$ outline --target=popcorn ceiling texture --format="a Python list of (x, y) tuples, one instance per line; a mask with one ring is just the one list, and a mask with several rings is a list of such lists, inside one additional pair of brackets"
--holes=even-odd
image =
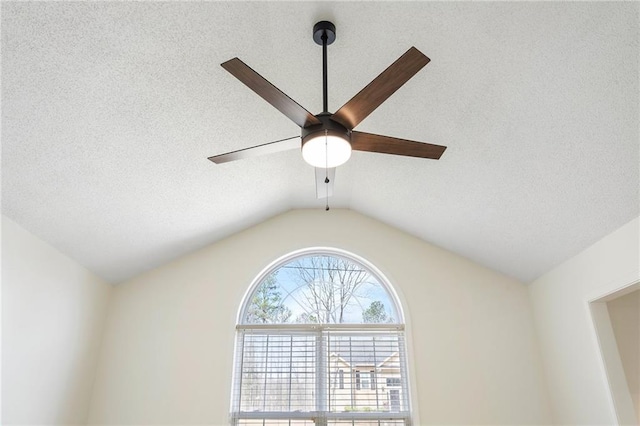
[(337, 172), (332, 208), (351, 208), (527, 283), (638, 215), (639, 150), (638, 119), (638, 3), (412, 3), (238, 2), (186, 3), (106, 2), (102, 3), (2, 2), (2, 213), (109, 281), (117, 283), (285, 211), (298, 208), (323, 208), (324, 200), (315, 200), (314, 173), (296, 151), (220, 165), (207, 162), (208, 156), (297, 135), (299, 128), (218, 66), (236, 55), (306, 108), (316, 114), (322, 107), (321, 50), (310, 38), (314, 22), (327, 18), (337, 25), (337, 40), (329, 49), (329, 109), (335, 111), (413, 44), (431, 58), (431, 62), (356, 129), (449, 146), (440, 162), (357, 152)]

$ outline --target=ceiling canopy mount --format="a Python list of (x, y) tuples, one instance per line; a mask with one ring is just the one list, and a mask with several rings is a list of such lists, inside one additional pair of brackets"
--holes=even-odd
[(315, 43), (322, 46), (324, 43), (323, 36), (327, 36), (326, 45), (331, 45), (335, 41), (336, 37), (336, 29), (334, 24), (328, 21), (320, 21), (315, 24), (313, 28), (313, 39)]

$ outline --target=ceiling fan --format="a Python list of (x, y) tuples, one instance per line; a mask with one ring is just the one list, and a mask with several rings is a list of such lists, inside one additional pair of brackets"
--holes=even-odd
[(372, 112), (427, 64), (431, 60), (413, 46), (336, 112), (332, 114), (328, 111), (327, 88), (327, 46), (335, 41), (336, 35), (334, 23), (322, 21), (315, 24), (313, 28), (313, 40), (323, 48), (323, 111), (316, 115), (312, 114), (236, 57), (221, 64), (222, 67), (294, 122), (301, 127), (301, 135), (231, 152), (212, 156), (207, 159), (215, 163), (222, 163), (301, 147), (303, 159), (316, 168), (316, 190), (318, 198), (329, 197), (333, 191), (332, 185), (336, 167), (344, 163), (350, 158), (352, 150), (364, 151), (433, 159), (439, 159), (445, 150), (444, 146), (355, 131), (353, 129)]

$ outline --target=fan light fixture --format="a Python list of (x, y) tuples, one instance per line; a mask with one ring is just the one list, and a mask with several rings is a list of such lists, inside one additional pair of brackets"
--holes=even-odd
[(320, 168), (333, 168), (341, 165), (345, 163), (349, 160), (352, 151), (350, 142), (341, 136), (321, 133), (322, 134), (311, 136), (305, 141), (302, 147), (302, 155), (304, 160), (312, 166)]
[(302, 129), (302, 155), (304, 160), (309, 164), (315, 167), (322, 168), (333, 168), (342, 165), (350, 158), (352, 149), (351, 142), (351, 133), (347, 128), (331, 119), (331, 115), (327, 113), (321, 113), (316, 116), (320, 124), (312, 125)]

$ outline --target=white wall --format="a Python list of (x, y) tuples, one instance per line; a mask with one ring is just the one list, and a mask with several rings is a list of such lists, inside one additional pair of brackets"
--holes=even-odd
[(547, 424), (549, 420), (548, 406), (536, 341), (527, 288), (518, 282), (354, 212), (343, 210), (297, 210), (281, 215), (211, 246), (154, 270), (115, 288), (104, 339), (90, 416), (91, 424), (226, 424), (228, 420), (236, 316), (244, 294), (253, 279), (274, 260), (292, 251), (313, 246), (335, 247), (354, 253), (376, 265), (395, 287), (403, 301), (408, 324), (410, 363), (413, 382), (417, 424)]
[(98, 349), (106, 316), (107, 305), (112, 288), (67, 257), (23, 229), (14, 222), (3, 216), (2, 223), (2, 425), (45, 425), (84, 424), (87, 417), (97, 362)]
[(636, 423), (640, 423), (640, 290), (636, 290), (632, 292), (607, 302), (607, 306), (610, 319), (626, 380), (635, 410), (635, 417)]
[(640, 280), (639, 222), (637, 218), (538, 279), (529, 286), (537, 330), (548, 382), (554, 420), (557, 424), (598, 424), (609, 425), (617, 423), (600, 354), (588, 302)]

